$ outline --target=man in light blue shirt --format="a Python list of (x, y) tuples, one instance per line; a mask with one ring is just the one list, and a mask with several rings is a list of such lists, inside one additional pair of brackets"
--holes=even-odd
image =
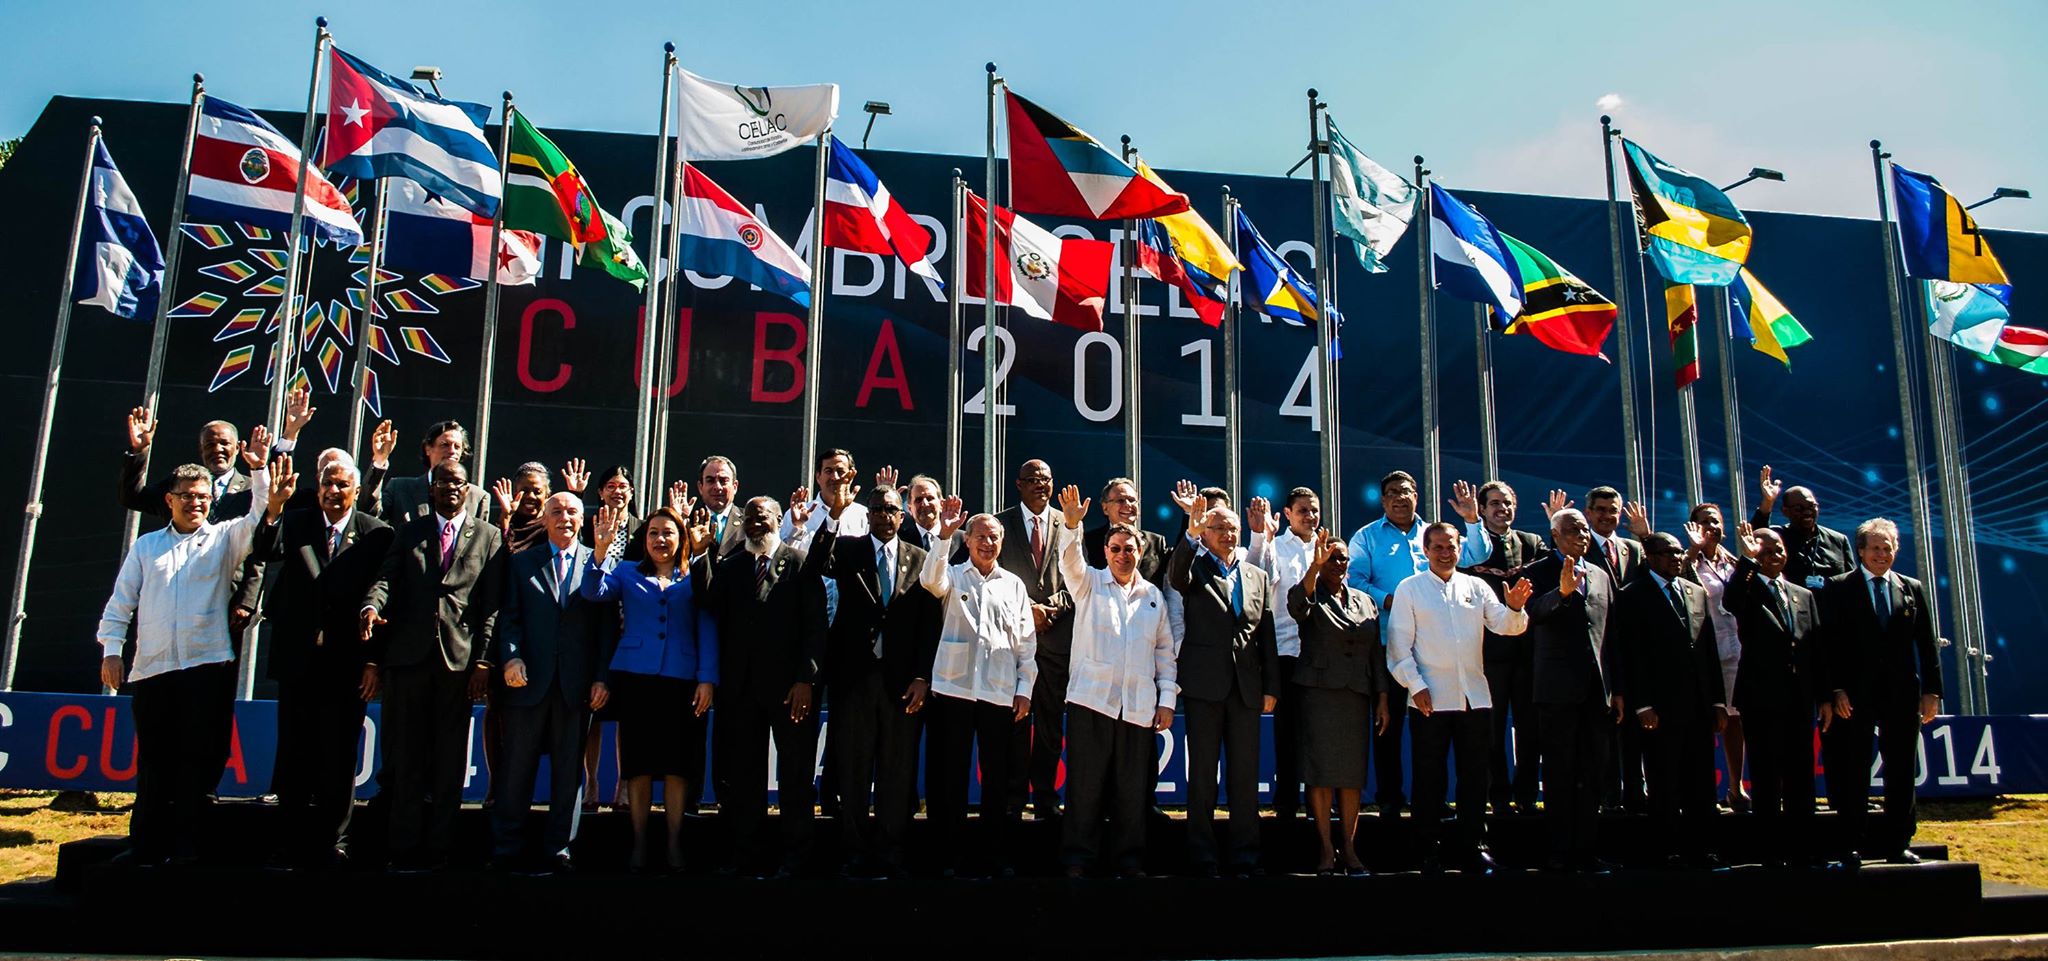
[[(1423, 536), (1426, 527), (1417, 515), (1417, 481), (1408, 472), (1395, 470), (1379, 481), (1383, 517), (1361, 527), (1349, 540), (1348, 587), (1365, 592), (1379, 608), (1382, 617), (1388, 617), (1395, 590), (1402, 581), (1428, 568)], [(1395, 816), (1406, 804), (1401, 758), (1405, 733), (1404, 712), (1391, 712), (1388, 724), (1373, 736), (1375, 799), (1382, 817)]]

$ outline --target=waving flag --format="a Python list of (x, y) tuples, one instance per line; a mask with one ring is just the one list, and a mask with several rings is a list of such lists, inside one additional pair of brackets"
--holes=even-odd
[(823, 229), (824, 244), (833, 247), (899, 258), (912, 272), (935, 283), (943, 284), (931, 262), (931, 234), (917, 223), (864, 162), (842, 142), (832, 136), (827, 167)]
[[(1115, 245), (1102, 241), (1060, 238), (1004, 208), (996, 205), (994, 239), (999, 262), (996, 269), (996, 303), (1015, 307), (1034, 317), (1089, 331), (1101, 330)], [(970, 192), (966, 220), (967, 296), (986, 298), (986, 236), (990, 205)]]
[(160, 249), (137, 201), (112, 160), (103, 138), (95, 138), (93, 163), (73, 275), (73, 290), (79, 304), (97, 304), (121, 318), (135, 318), (144, 306), (152, 317), (162, 290), (164, 263)]
[(2008, 285), (2008, 277), (1971, 215), (1935, 178), (1893, 164), (1893, 190), (1898, 208), (1898, 223), (1909, 277), (1965, 283)]
[(1672, 356), (1675, 388), (1682, 389), (1699, 379), (1698, 338), (1697, 326), (1698, 316), (1696, 291), (1693, 285), (1672, 283), (1665, 287), (1664, 295), (1667, 311), (1667, 327)]
[(1188, 199), (1140, 176), (1136, 170), (1083, 131), (1014, 93), (1006, 93), (1013, 206), (1020, 212), (1098, 220), (1161, 217), (1189, 210)]
[(2048, 331), (2009, 325), (2001, 330), (1996, 346), (1980, 355), (1984, 360), (2016, 368), (2029, 373), (2048, 375)]
[[(289, 230), (302, 164), (298, 146), (250, 110), (208, 95), (203, 101), (194, 140), (187, 203), (187, 217), (197, 221), (231, 222), (283, 232)], [(345, 196), (315, 166), (306, 185), (304, 210), (308, 229), (314, 238), (348, 249), (361, 244), (364, 232)]]
[(1731, 332), (1736, 338), (1750, 341), (1754, 350), (1770, 355), (1789, 368), (1790, 360), (1787, 350), (1810, 342), (1813, 338), (1772, 293), (1761, 285), (1748, 269), (1740, 270), (1730, 292), (1735, 316), (1730, 318)]
[(446, 100), (387, 74), (336, 47), (331, 50), (331, 82), (322, 166), (335, 173), (367, 180), (376, 177), (405, 178), (481, 217), (495, 217), (502, 193), (497, 160), (481, 131), (491, 112), (487, 106)]
[(530, 231), (572, 244), (578, 254), (577, 264), (598, 269), (642, 289), (648, 274), (632, 247), (629, 231), (601, 206), (573, 163), (520, 112), (514, 112), (508, 143), (504, 228)]
[(1607, 359), (1601, 347), (1616, 323), (1617, 309), (1612, 302), (1537, 249), (1503, 232), (1500, 236), (1514, 260), (1521, 287), (1523, 309), (1506, 328), (1506, 335), (1529, 334), (1546, 346), (1562, 352)]
[[(1225, 242), (1201, 216), (1192, 209), (1181, 213), (1139, 220), (1137, 265), (1157, 279), (1179, 289), (1187, 303), (1201, 321), (1212, 328), (1220, 325), (1228, 301), (1228, 275), (1243, 268)], [(1171, 193), (1171, 188), (1140, 158), (1135, 168), (1142, 177)]]
[(692, 165), (686, 164), (682, 200), (674, 215), (679, 224), (680, 244), (675, 256), (679, 266), (706, 274), (730, 276), (808, 307), (812, 296), (809, 266), (791, 248), (727, 192)]
[(491, 265), (495, 260), (498, 283), (509, 285), (533, 285), (542, 269), (539, 257), (541, 238), (528, 230), (502, 229), (497, 257), (488, 256), (492, 218), (476, 215), (430, 192), (410, 179), (385, 180), (387, 225), (382, 255), (386, 266), (426, 273), (489, 280)]
[(1749, 256), (1753, 233), (1744, 216), (1721, 190), (1694, 174), (1659, 159), (1631, 141), (1622, 140), (1644, 246), (1662, 276), (1672, 283), (1726, 287)]
[(2011, 286), (1986, 284), (1961, 284), (1943, 280), (1927, 281), (1927, 294), (1930, 311), (1930, 331), (1933, 335), (1980, 354), (1993, 351), (2010, 316)]
[(1430, 187), (1432, 202), (1430, 241), (1436, 287), (1454, 296), (1486, 305), (1493, 310), (1496, 325), (1523, 313), (1523, 277), (1503, 237), (1490, 221), (1433, 182)]
[(1298, 274), (1265, 240), (1240, 206), (1237, 211), (1237, 253), (1243, 264), (1244, 273), (1240, 287), (1245, 306), (1254, 311), (1296, 326), (1305, 326), (1319, 319), (1319, 299), (1312, 283)]
[(685, 160), (744, 160), (773, 156), (811, 141), (831, 128), (838, 109), (839, 87), (831, 83), (769, 87), (747, 87), (707, 79), (680, 69), (676, 91), (682, 116), (678, 137)]
[(1422, 193), (1410, 182), (1366, 157), (1330, 121), (1328, 129), (1335, 231), (1353, 240), (1360, 263), (1371, 273), (1385, 273), (1384, 258), (1409, 228)]

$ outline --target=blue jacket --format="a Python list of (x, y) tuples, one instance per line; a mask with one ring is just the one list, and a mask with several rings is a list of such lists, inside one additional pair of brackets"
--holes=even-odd
[(607, 681), (606, 654), (609, 646), (609, 619), (601, 616), (602, 606), (580, 595), (579, 584), (596, 578), (596, 572), (585, 568), (591, 551), (580, 544), (570, 545), (566, 604), (558, 600), (552, 545), (545, 541), (513, 556), (508, 565), (509, 575), (498, 619), (494, 662), (501, 666), (516, 657), (524, 663), (529, 683), (523, 688), (509, 688), (499, 684), (493, 695), (496, 703), (517, 707), (539, 706), (552, 688), (571, 706), (586, 702), (592, 681)]
[(585, 598), (594, 601), (614, 601), (621, 605), (621, 634), (609, 666), (610, 670), (718, 684), (719, 646), (714, 617), (699, 607), (695, 579), (684, 566), (677, 569), (680, 578), (662, 590), (653, 576), (641, 572), (638, 564), (622, 563), (609, 570), (600, 568), (593, 562), (579, 589)]

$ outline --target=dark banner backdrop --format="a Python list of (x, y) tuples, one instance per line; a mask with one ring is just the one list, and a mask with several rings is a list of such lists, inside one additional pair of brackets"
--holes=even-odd
[[(1826, 524), (1842, 529), (1880, 513), (1908, 528), (1902, 568), (1915, 574), (1878, 228), (1872, 220), (1757, 213), (1753, 269), (1816, 336), (1786, 371), (1768, 357), (1737, 347), (1749, 504), (1757, 466), (1817, 490)], [(73, 315), (17, 689), (85, 692), (95, 684), (93, 629), (117, 565), (122, 516), (113, 499), (125, 410), (140, 401), (149, 327), (87, 306)], [(627, 285), (570, 264), (562, 245), (549, 243), (541, 282), (503, 293), (488, 481), (531, 459), (555, 466), (580, 455), (596, 469), (630, 460), (642, 297)], [(22, 504), (87, 118), (103, 115), (110, 150), (165, 241), (184, 105), (53, 98), (0, 178), (0, 209), (10, 214), (0, 251), (14, 278), (10, 347), (0, 359), (10, 419), (0, 427), (0, 504)], [(798, 457), (805, 311), (723, 279), (685, 275), (666, 478), (691, 476), (703, 455), (722, 452), (738, 463), (742, 491), (783, 496), (809, 478)], [(820, 444), (854, 450), (864, 474), (883, 464), (943, 475), (947, 353), (945, 297), (891, 259), (834, 251), (824, 327)], [(2048, 572), (2048, 521), (2036, 506), (2048, 380), (1967, 360), (1960, 367), (1966, 452), (1975, 495), (1996, 711), (2048, 711), (2036, 577)], [(222, 224), (187, 234), (168, 357), (156, 470), (185, 457), (201, 423), (219, 416), (250, 426), (263, 417), (265, 367), (275, 335), (235, 321), (277, 305), (261, 292), (285, 243)], [(1341, 243), (1343, 520), (1347, 532), (1376, 516), (1376, 478), (1395, 467), (1419, 472), (1415, 242), (1403, 240), (1384, 275), (1367, 275)], [(1502, 469), (1526, 505), (1520, 527), (1542, 528), (1537, 502), (1553, 486), (1573, 493), (1622, 480), (1618, 379), (1612, 364), (1550, 352), (1527, 337), (1495, 337), (1493, 347)], [(1096, 335), (1012, 316), (997, 355), (1008, 371), (1008, 461), (1045, 457), (1059, 480), (1092, 489), (1122, 469), (1121, 314)], [(1159, 283), (1141, 285), (1147, 518), (1168, 530), (1166, 487), (1179, 477), (1220, 484), (1224, 467), (1222, 342)], [(403, 438), (393, 470), (414, 470), (418, 435), (433, 419), (473, 419), (483, 293), (396, 268), (380, 299), (397, 363), (374, 357), (385, 409)], [(1251, 493), (1273, 495), (1317, 476), (1312, 331), (1248, 316), (1242, 343), (1246, 481)], [(1443, 181), (1495, 221), (1611, 295), (1606, 213), (1600, 201), (1466, 191), (1450, 170)], [(354, 348), (332, 317), (363, 270), (346, 252), (324, 247), (313, 257), (311, 299), (327, 322), (308, 343), (306, 364), (319, 413), (301, 441), (311, 450), (345, 442)], [(1479, 478), (1477, 381), (1471, 305), (1436, 297), (1445, 481)], [(1655, 523), (1663, 530), (1683, 522), (1683, 484), (1661, 302), (1646, 337), (1638, 298), (1637, 354), (1653, 358), (1639, 385)], [(1165, 172), (1217, 224), (1226, 182), (1264, 233), (1302, 268), (1311, 264), (1308, 184), (1300, 178)], [(653, 223), (654, 137), (551, 130), (605, 203), (644, 241)], [(703, 166), (801, 252), (807, 248), (813, 154), (802, 148), (772, 159)], [(951, 261), (949, 177), (958, 166), (978, 185), (982, 158), (869, 151), (865, 157), (904, 205), (939, 232), (941, 276)], [(1698, 402), (1708, 498), (1728, 499), (1716, 356), (1706, 335)], [(2028, 284), (2048, 261), (2048, 237), (1992, 231), (1990, 236), (2021, 291), (2015, 306), (2027, 324)], [(963, 489), (979, 492), (980, 415), (967, 416)], [(979, 330), (970, 330), (963, 396), (979, 412), (982, 383)], [(253, 345), (251, 369), (208, 392), (231, 350)], [(1048, 222), (1064, 232), (1110, 240), (1113, 224)], [(318, 357), (330, 341), (343, 358), (331, 391)], [(296, 137), (298, 115), (271, 112), (272, 123)], [(12, 510), (0, 534), (19, 537)]]

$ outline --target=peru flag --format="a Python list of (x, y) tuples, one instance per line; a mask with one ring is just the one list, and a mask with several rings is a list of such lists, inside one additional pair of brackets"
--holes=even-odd
[[(302, 164), (298, 147), (252, 111), (210, 95), (204, 99), (194, 139), (186, 217), (200, 224), (225, 221), (288, 232)], [(311, 236), (351, 249), (362, 241), (363, 230), (344, 196), (314, 167), (306, 184), (305, 215)]]
[[(997, 303), (1017, 307), (1030, 316), (1089, 331), (1101, 331), (1115, 245), (1102, 241), (1061, 238), (996, 205), (994, 242), (999, 260), (996, 271)], [(990, 206), (977, 196), (969, 192), (966, 222), (966, 295), (985, 298), (986, 251), (985, 237)]]
[(915, 221), (864, 162), (842, 142), (832, 136), (828, 161), (823, 226), (826, 246), (900, 258), (912, 272), (935, 283), (943, 284), (931, 262), (931, 238), (927, 230)]

